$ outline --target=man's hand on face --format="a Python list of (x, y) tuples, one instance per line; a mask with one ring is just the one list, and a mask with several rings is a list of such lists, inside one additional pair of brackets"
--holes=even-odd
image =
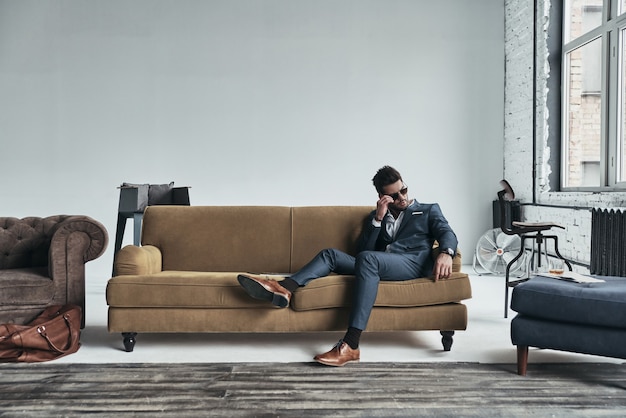
[(433, 271), (434, 279), (437, 282), (440, 278), (445, 279), (449, 278), (452, 272), (452, 257), (448, 254), (442, 253), (437, 256), (434, 267)]
[(382, 220), (386, 214), (387, 213), (389, 204), (393, 203), (394, 200), (388, 195), (382, 195), (377, 202), (377, 207), (375, 216), (376, 220)]

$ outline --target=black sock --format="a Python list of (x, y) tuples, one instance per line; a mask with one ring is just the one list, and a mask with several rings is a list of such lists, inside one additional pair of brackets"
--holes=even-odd
[(288, 290), (293, 293), (295, 290), (299, 288), (299, 284), (290, 278), (287, 278), (279, 282), (280, 285)]
[(347, 343), (352, 349), (357, 349), (359, 346), (359, 342), (362, 331), (362, 330), (356, 328), (350, 327), (349, 327), (343, 339), (343, 341)]

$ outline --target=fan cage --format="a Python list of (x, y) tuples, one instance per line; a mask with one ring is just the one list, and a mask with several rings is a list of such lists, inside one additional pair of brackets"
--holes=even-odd
[[(499, 275), (505, 274), (507, 265), (519, 254), (521, 245), (521, 238), (517, 235), (513, 235), (505, 234), (499, 227), (486, 231), (477, 242), (474, 258), (474, 268), (476, 272), (476, 260), (480, 266), (489, 273)], [(510, 273), (516, 272), (524, 267), (526, 263), (526, 256), (525, 251), (520, 258), (511, 266)]]

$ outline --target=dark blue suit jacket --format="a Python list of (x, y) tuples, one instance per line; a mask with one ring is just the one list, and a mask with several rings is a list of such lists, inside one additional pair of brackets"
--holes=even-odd
[(413, 255), (422, 266), (422, 272), (431, 272), (435, 261), (431, 257), (433, 243), (436, 240), (441, 248), (451, 248), (456, 252), (458, 241), (455, 234), (445, 218), (438, 204), (421, 204), (414, 200), (405, 211), (403, 219), (393, 240), (386, 240), (383, 233), (387, 216), (383, 221), (381, 227), (375, 227), (372, 223), (376, 210), (372, 211), (366, 220), (359, 242), (358, 251), (372, 250), (377, 251), (386, 251), (392, 253)]

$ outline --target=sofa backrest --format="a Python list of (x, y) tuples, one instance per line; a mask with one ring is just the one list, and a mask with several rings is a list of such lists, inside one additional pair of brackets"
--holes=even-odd
[(235, 272), (239, 271), (284, 273), (289, 270), (291, 235), (291, 211), (289, 207), (264, 206), (148, 206), (144, 214), (141, 239), (142, 245), (152, 245), (161, 249), (163, 270), (198, 271), (214, 271)]
[[(355, 256), (357, 240), (367, 216), (374, 208), (369, 206), (323, 206), (301, 207), (263, 206), (162, 206), (147, 206), (143, 219), (142, 244), (157, 246), (161, 251), (163, 270), (234, 272), (243, 271), (261, 273), (292, 273), (299, 270), (323, 248), (336, 248)], [(460, 271), (461, 259), (460, 254), (454, 260), (453, 271)]]
[(298, 271), (320, 251), (326, 248), (335, 248), (352, 255), (356, 255), (356, 243), (368, 214), (375, 208), (368, 206), (318, 206), (316, 207), (292, 207), (293, 235), (291, 253), (291, 272)]

